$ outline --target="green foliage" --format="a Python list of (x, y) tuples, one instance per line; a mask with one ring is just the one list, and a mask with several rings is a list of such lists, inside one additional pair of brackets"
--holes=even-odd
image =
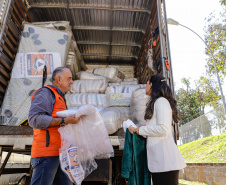
[[(225, 48), (226, 42), (226, 11), (225, 11), (224, 11), (219, 15), (221, 15), (221, 19), (216, 19), (213, 13), (212, 12), (206, 20), (206, 25), (204, 29), (205, 33), (205, 40), (207, 44), (212, 52), (213, 53), (216, 64), (216, 66), (220, 76), (222, 77), (226, 76), (226, 67), (225, 63), (226, 59), (226, 51), (225, 53), (226, 47)], [(208, 48), (207, 47), (205, 53), (210, 56), (207, 60), (207, 66), (206, 64), (207, 71), (210, 75), (216, 73), (213, 60), (210, 52)], [(220, 0), (221, 5), (224, 9), (225, 10), (226, 6), (226, 0)]]
[(185, 88), (181, 87), (180, 89), (176, 91), (176, 93), (178, 108), (180, 112), (180, 115), (182, 122), (179, 124), (182, 125), (191, 120), (196, 118), (205, 112), (204, 111), (204, 110), (207, 105), (214, 106), (214, 107), (218, 106), (217, 101), (221, 98), (218, 94), (218, 89), (216, 86), (215, 88), (216, 84), (210, 77), (205, 77), (201, 76), (199, 80), (195, 82), (196, 86), (195, 88), (191, 88), (190, 85), (190, 79), (182, 78), (181, 82), (187, 87)]
[(197, 140), (182, 145), (178, 147), (182, 155), (186, 162), (187, 163), (225, 163), (226, 157), (226, 132), (220, 135), (212, 136), (211, 136)]

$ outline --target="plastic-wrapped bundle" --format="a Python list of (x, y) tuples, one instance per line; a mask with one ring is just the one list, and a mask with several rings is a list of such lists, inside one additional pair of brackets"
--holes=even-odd
[(109, 107), (109, 96), (105, 94), (95, 94), (89, 93), (91, 94), (86, 93), (84, 94), (66, 94), (65, 97), (67, 104), (68, 107), (78, 107), (89, 104), (92, 105), (99, 107)]
[(109, 68), (100, 68), (90, 69), (86, 71), (92, 73), (96, 75), (99, 75), (107, 77), (110, 81), (111, 82), (121, 82), (123, 81), (125, 77), (124, 74), (119, 71), (115, 68), (111, 68), (107, 67)]
[(67, 31), (71, 31), (70, 22), (68, 21), (51, 21), (47, 22), (33, 22), (32, 24), (34, 25), (43, 27), (56, 30)]
[(0, 124), (7, 125), (18, 125), (28, 117), (31, 99), (32, 94), (39, 88), (42, 86), (43, 70), (44, 65), (47, 65), (47, 80), (45, 85), (51, 84), (50, 80), (53, 70), (57, 67), (65, 65), (65, 61), (70, 43), (71, 37), (71, 32), (65, 31), (60, 31), (37, 26), (29, 23), (25, 23), (16, 58), (14, 64), (10, 81), (3, 101), (2, 108)]
[(106, 108), (100, 111), (100, 113), (102, 117), (106, 128), (108, 132), (108, 134), (112, 134), (114, 133), (121, 127), (122, 123), (120, 115), (120, 113), (117, 109), (111, 108)]
[[(68, 110), (60, 111), (56, 113), (57, 117), (62, 118), (68, 117), (68, 116), (77, 114), (77, 109), (78, 111), (79, 107), (68, 107)], [(101, 111), (105, 108), (103, 107), (98, 107), (92, 106), (94, 107), (100, 112)]]
[(74, 82), (71, 87), (71, 90), (69, 90), (73, 93), (104, 93), (107, 87), (108, 83), (103, 79), (99, 79), (101, 80), (78, 80), (74, 81)]
[(94, 80), (103, 79), (107, 81), (108, 81), (106, 77), (97, 75), (95, 75), (89, 72), (81, 71), (82, 72), (78, 72), (77, 74), (80, 80), (85, 80), (89, 79), (92, 80), (90, 79)]
[(137, 81), (123, 81), (125, 82), (115, 83), (111, 83), (107, 84), (110, 86), (121, 85), (134, 85), (138, 84)]
[(117, 109), (120, 113), (122, 122), (123, 121), (125, 121), (132, 118), (130, 118), (131, 116), (130, 107), (111, 107)]
[(106, 94), (117, 93), (131, 93), (135, 90), (141, 88), (145, 88), (146, 86), (146, 84), (139, 84), (135, 85), (118, 85), (107, 87), (106, 92)]
[(78, 60), (79, 65), (82, 71), (84, 71), (88, 69), (82, 57), (77, 45), (76, 41), (72, 40), (74, 41), (72, 41), (75, 53), (76, 56)]
[(111, 93), (110, 96), (110, 107), (124, 106), (127, 107), (125, 106), (129, 107), (130, 105), (130, 99), (132, 94), (130, 93)]
[(138, 81), (137, 78), (126, 78), (125, 77), (124, 82), (135, 81), (137, 82)]
[(60, 133), (61, 137), (61, 143), (60, 154), (59, 156), (62, 170), (67, 174), (70, 179), (78, 185), (80, 185), (85, 177), (89, 175), (91, 172), (97, 168), (97, 163), (96, 165), (95, 159), (108, 158), (113, 157), (114, 153), (109, 137), (102, 118), (100, 114), (96, 108), (90, 105), (85, 105), (87, 106), (80, 107), (77, 111), (76, 115), (79, 117), (81, 115), (86, 115), (82, 118), (81, 118), (78, 124), (69, 124), (65, 126), (58, 129)]
[(146, 107), (147, 102), (150, 100), (150, 96), (147, 96), (145, 93), (145, 89), (137, 89), (132, 93), (130, 109), (131, 111), (131, 118), (134, 122), (138, 124), (139, 123), (140, 125), (144, 125), (145, 123), (144, 117), (145, 113)]

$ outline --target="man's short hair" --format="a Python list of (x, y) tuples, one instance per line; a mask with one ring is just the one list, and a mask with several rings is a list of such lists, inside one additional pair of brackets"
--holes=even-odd
[(55, 81), (57, 76), (62, 74), (63, 70), (67, 68), (65, 67), (58, 67), (53, 71), (52, 78), (52, 83)]

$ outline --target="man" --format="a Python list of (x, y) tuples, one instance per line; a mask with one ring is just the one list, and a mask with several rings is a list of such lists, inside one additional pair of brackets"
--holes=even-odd
[(33, 140), (31, 154), (31, 163), (33, 167), (33, 173), (31, 181), (31, 185), (41, 184), (46, 185), (58, 184), (71, 185), (73, 184), (60, 168), (59, 159), (59, 149), (61, 146), (61, 140), (58, 128), (62, 126), (69, 124), (67, 123), (74, 124), (78, 123), (81, 117), (75, 117), (75, 115), (72, 115), (65, 118), (57, 118), (56, 112), (68, 109), (67, 108), (66, 103), (64, 96), (64, 93), (71, 89), (71, 85), (73, 84), (71, 71), (67, 68), (63, 67), (58, 67), (53, 71), (52, 78), (52, 85), (46, 86), (39, 89), (32, 95), (31, 105), (28, 118), (29, 120), (29, 124), (34, 130), (33, 136)]

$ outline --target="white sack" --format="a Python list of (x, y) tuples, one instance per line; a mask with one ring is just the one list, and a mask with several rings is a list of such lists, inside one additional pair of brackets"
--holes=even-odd
[(116, 109), (120, 112), (121, 118), (122, 121), (126, 121), (126, 120), (130, 119), (131, 116), (130, 107), (111, 107)]
[(89, 72), (82, 71), (77, 73), (76, 73), (80, 80), (86, 80), (88, 79), (92, 80), (90, 79), (94, 80), (103, 79), (107, 81), (108, 81), (106, 77), (105, 76), (95, 75)]
[(92, 171), (96, 169), (97, 167), (96, 163), (94, 159), (108, 158), (113, 157), (114, 153), (109, 137), (102, 118), (100, 114), (96, 108), (90, 105), (85, 106), (81, 107), (77, 110), (77, 116), (86, 115), (80, 119), (79, 123), (75, 124), (69, 124), (63, 127), (60, 127), (58, 130), (61, 136), (60, 161), (62, 170), (68, 175), (70, 179), (78, 185), (80, 185), (85, 177), (89, 175)]
[(144, 119), (144, 117), (146, 109), (146, 105), (150, 99), (150, 96), (147, 96), (145, 93), (145, 89), (137, 89), (132, 93), (130, 109), (131, 111), (131, 118), (134, 122), (138, 124), (143, 125), (147, 122)]
[(107, 84), (110, 86), (121, 85), (134, 85), (138, 84), (137, 81), (123, 81), (125, 82), (115, 83), (111, 83)]
[(106, 128), (108, 132), (108, 134), (112, 134), (116, 132), (121, 126), (122, 122), (121, 120), (120, 113), (117, 109), (111, 108), (106, 108), (104, 109), (100, 112), (100, 113), (102, 117)]
[(66, 94), (65, 97), (67, 104), (68, 107), (78, 107), (89, 104), (98, 107), (109, 107), (109, 96), (105, 94), (89, 94), (85, 93), (87, 94)]
[(116, 68), (109, 67), (107, 68), (100, 68), (90, 69), (86, 71), (94, 74), (97, 75), (99, 75), (104, 76), (108, 78), (110, 81), (111, 82), (121, 82), (123, 81), (125, 77), (124, 74), (117, 70)]
[(111, 86), (107, 87), (106, 92), (106, 94), (117, 93), (131, 93), (135, 90), (141, 88), (145, 88), (146, 86), (146, 84), (138, 84), (136, 85), (119, 85)]
[(132, 93), (113, 93), (109, 95), (110, 97), (110, 107), (129, 107), (130, 105), (130, 99), (132, 95)]
[(99, 79), (101, 80), (75, 80), (71, 87), (71, 90), (69, 90), (73, 93), (104, 93), (107, 87), (108, 83), (103, 79)]

